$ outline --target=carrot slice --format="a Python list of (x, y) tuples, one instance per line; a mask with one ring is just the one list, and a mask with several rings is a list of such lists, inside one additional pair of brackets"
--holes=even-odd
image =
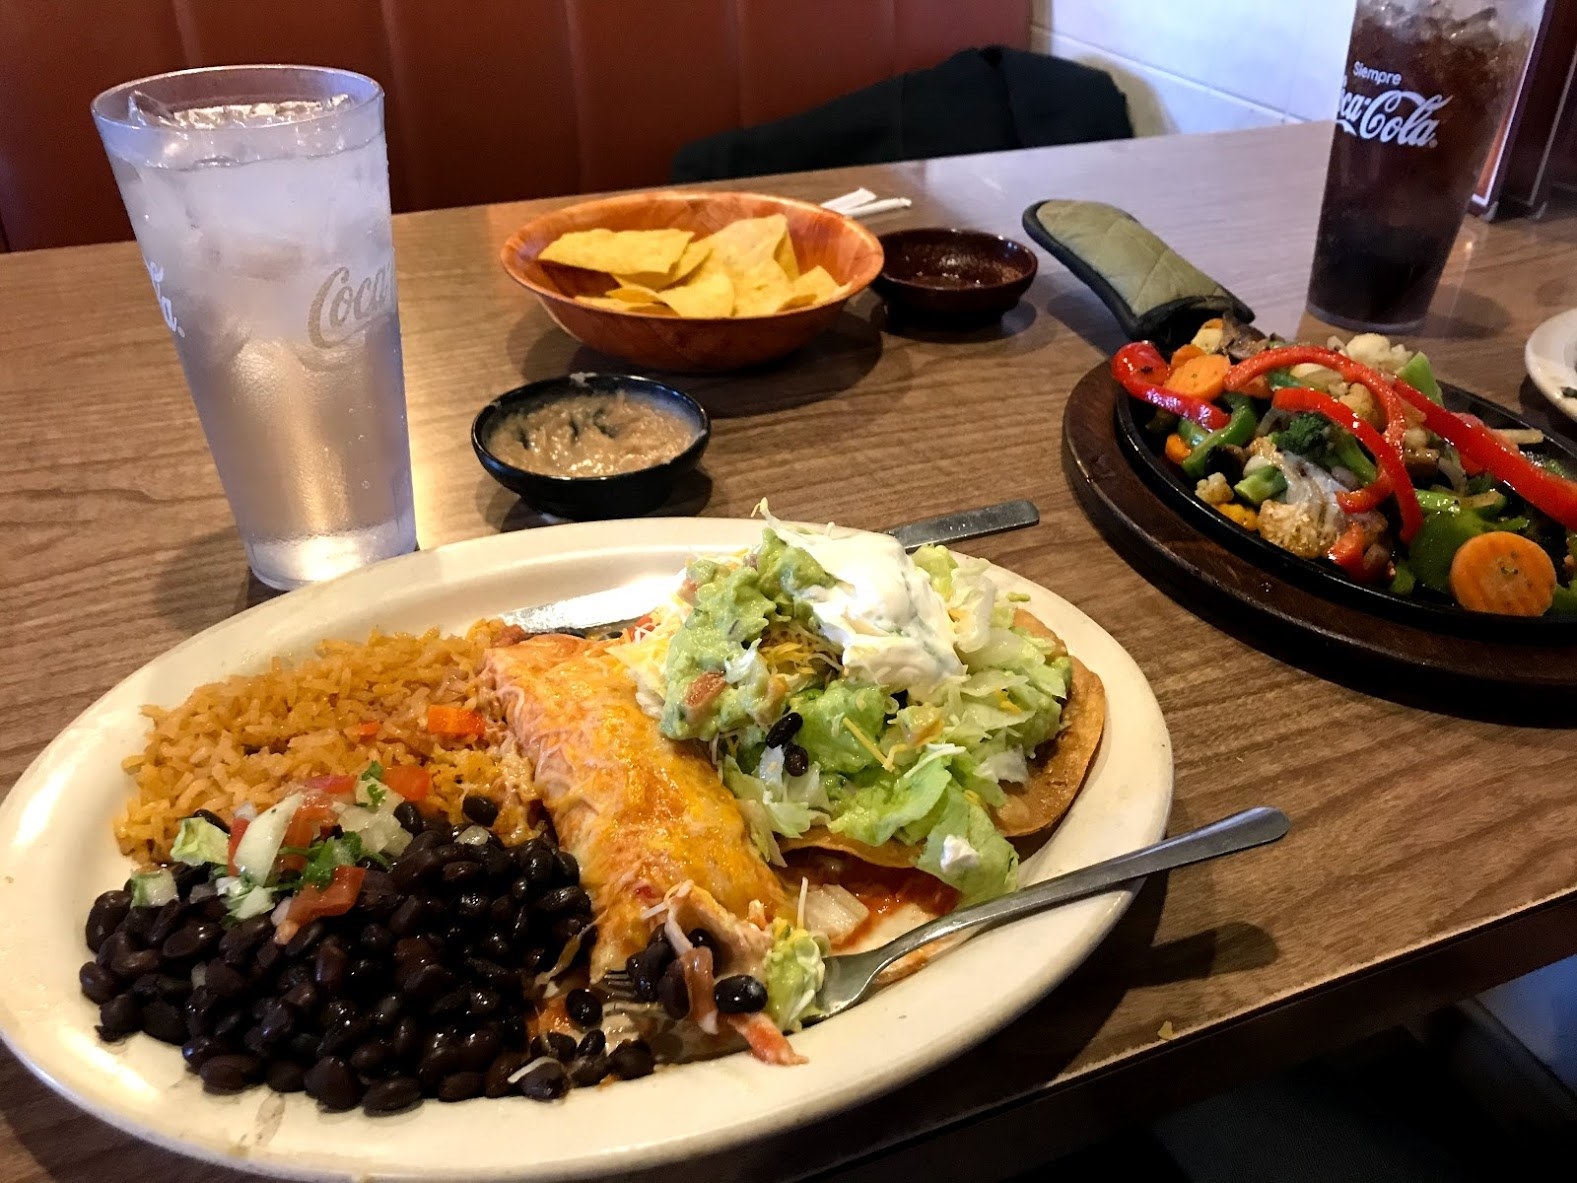
[(431, 734), (451, 738), (482, 738), (486, 732), (486, 719), (477, 712), (462, 707), (439, 705), (429, 705), (426, 714), (426, 730)]
[(1543, 548), (1523, 536), (1504, 531), (1494, 531), (1475, 536), (1460, 546), (1454, 555), (1449, 574), (1449, 583), (1454, 597), (1462, 607), (1471, 611), (1508, 615), (1536, 617), (1548, 611), (1554, 600), (1557, 578), (1553, 562)]
[(1226, 356), (1217, 354), (1203, 354), (1190, 358), (1172, 369), (1163, 385), (1164, 389), (1196, 398), (1214, 399), (1224, 392), (1224, 379), (1232, 363)]
[(1206, 354), (1203, 349), (1191, 343), (1188, 343), (1178, 348), (1172, 355), (1170, 359), (1170, 365), (1174, 368), (1191, 359)]

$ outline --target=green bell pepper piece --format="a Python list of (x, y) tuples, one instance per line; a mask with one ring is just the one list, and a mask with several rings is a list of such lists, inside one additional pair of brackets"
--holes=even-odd
[(1398, 559), (1395, 563), (1395, 573), (1388, 587), (1391, 593), (1400, 596), (1411, 596), (1416, 588), (1417, 579), (1409, 563), (1404, 559)]
[(1425, 354), (1418, 351), (1397, 373), (1398, 379), (1418, 390), (1436, 404), (1443, 404), (1442, 391)]
[(1477, 513), (1460, 511), (1426, 513), (1424, 523), (1410, 543), (1407, 558), (1416, 580), (1432, 590), (1447, 596), (1451, 595), (1449, 580), (1451, 564), (1457, 550), (1469, 539), (1487, 531), (1489, 527)]
[(1229, 392), (1225, 397), (1233, 411), (1227, 425), (1206, 435), (1180, 465), (1185, 475), (1194, 478), (1203, 477), (1212, 452), (1219, 446), (1244, 446), (1252, 440), (1259, 422), (1251, 399), (1244, 395)]
[(1571, 586), (1557, 585), (1552, 603), (1546, 614), (1570, 614), (1577, 615), (1577, 585)]

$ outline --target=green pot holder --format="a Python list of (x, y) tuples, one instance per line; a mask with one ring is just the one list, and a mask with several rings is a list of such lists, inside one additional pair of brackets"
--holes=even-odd
[(1130, 340), (1149, 339), (1169, 351), (1190, 340), (1208, 318), (1228, 316), (1244, 324), (1253, 321), (1252, 310), (1225, 288), (1191, 264), (1125, 211), (1097, 201), (1049, 200), (1028, 207), (1021, 220), (1027, 233), (1092, 289), (1109, 308)]

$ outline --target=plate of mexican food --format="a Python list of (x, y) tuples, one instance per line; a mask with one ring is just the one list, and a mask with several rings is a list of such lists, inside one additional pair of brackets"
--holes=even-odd
[[(1165, 723), (1142, 672), (1108, 633), (1055, 593), (983, 561), (932, 546), (910, 555), (890, 536), (764, 520), (602, 522), (522, 532), (417, 553), (271, 601), (211, 628), (143, 667), (84, 712), (37, 758), (0, 807), (1, 1034), (33, 1071), (95, 1116), (180, 1152), (288, 1177), (542, 1179), (614, 1174), (729, 1146), (845, 1108), (926, 1071), (996, 1030), (1059, 983), (1101, 940), (1132, 897), (1115, 891), (901, 962), (869, 1001), (818, 1023), (824, 958), (874, 947), (926, 919), (1154, 842), (1167, 825), (1173, 766)], [(670, 589), (642, 620), (604, 635), (525, 634), (511, 610), (662, 576)]]

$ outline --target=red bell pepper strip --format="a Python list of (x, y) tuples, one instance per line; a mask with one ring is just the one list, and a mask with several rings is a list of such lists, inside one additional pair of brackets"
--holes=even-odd
[(1352, 523), (1338, 538), (1327, 553), (1327, 557), (1357, 582), (1364, 583), (1372, 581), (1383, 568), (1383, 563), (1369, 561), (1368, 555), (1370, 548), (1367, 531), (1357, 523)]
[(1354, 434), (1360, 444), (1370, 452), (1391, 484), (1397, 502), (1401, 523), (1399, 533), (1403, 542), (1410, 542), (1422, 524), (1422, 512), (1399, 449), (1394, 447), (1349, 407), (1328, 395), (1308, 388), (1291, 387), (1278, 390), (1273, 400), (1273, 406), (1294, 412), (1305, 411), (1319, 414)]
[(1425, 426), (1457, 448), (1465, 462), (1476, 464), (1515, 491), (1521, 497), (1569, 530), (1577, 530), (1577, 483), (1540, 467), (1475, 419), (1445, 410), (1407, 383), (1397, 383), (1395, 388), (1400, 397), (1423, 413)]
[(1272, 370), (1300, 364), (1315, 364), (1333, 370), (1349, 383), (1358, 383), (1369, 389), (1380, 403), (1386, 415), (1385, 438), (1400, 454), (1402, 447), (1402, 438), (1408, 425), (1403, 402), (1392, 379), (1334, 350), (1316, 346), (1295, 345), (1265, 350), (1231, 367), (1224, 380), (1226, 390), (1241, 390), (1248, 383)]
[(1337, 503), (1344, 512), (1351, 514), (1374, 511), (1392, 494), (1392, 488), (1388, 477), (1382, 472), (1373, 482), (1357, 490), (1340, 492), (1336, 496)]
[(1162, 385), (1170, 374), (1170, 368), (1154, 345), (1146, 341), (1131, 343), (1121, 348), (1112, 358), (1111, 372), (1132, 396), (1153, 406), (1191, 420), (1208, 430), (1218, 430), (1227, 424), (1229, 416), (1206, 399), (1196, 398), (1163, 389)]

